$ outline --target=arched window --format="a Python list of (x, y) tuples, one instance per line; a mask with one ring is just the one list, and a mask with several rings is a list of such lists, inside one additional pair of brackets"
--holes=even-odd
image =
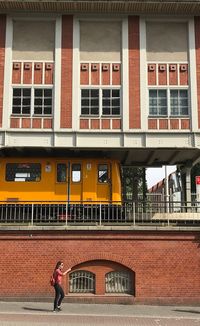
[(95, 275), (92, 273), (87, 271), (81, 270), (80, 271), (76, 271), (70, 274), (69, 281), (69, 292), (72, 293), (94, 293), (95, 291)]
[(124, 271), (112, 271), (114, 272), (107, 273), (105, 278), (106, 288), (106, 293), (132, 293), (132, 280), (131, 273)]

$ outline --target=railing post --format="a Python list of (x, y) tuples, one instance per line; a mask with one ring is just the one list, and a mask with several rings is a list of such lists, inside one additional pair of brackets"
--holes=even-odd
[(68, 224), (68, 203), (66, 203), (66, 222), (65, 220), (66, 223), (66, 227)]
[(34, 213), (33, 215), (34, 211), (34, 205), (32, 202), (31, 207), (32, 207), (31, 212), (31, 224), (33, 227), (34, 222), (33, 224), (33, 219)]
[(100, 202), (100, 217), (99, 224), (101, 227), (102, 217), (102, 206)]
[(133, 224), (135, 227), (135, 212), (136, 214), (135, 209), (135, 202), (133, 202)]

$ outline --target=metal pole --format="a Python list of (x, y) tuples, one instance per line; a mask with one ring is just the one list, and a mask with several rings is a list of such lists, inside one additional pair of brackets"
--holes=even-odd
[(165, 196), (166, 200), (165, 198), (166, 206), (166, 213), (169, 213), (169, 185), (168, 178), (167, 165), (165, 165)]

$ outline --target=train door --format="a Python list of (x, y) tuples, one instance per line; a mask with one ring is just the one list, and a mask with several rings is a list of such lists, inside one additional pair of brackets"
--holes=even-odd
[(104, 201), (109, 202), (107, 201), (112, 201), (111, 176), (111, 168), (109, 164), (105, 164), (103, 163), (97, 165), (97, 200), (100, 201)]
[(78, 202), (82, 201), (82, 178), (83, 180), (82, 171), (82, 166), (79, 162), (75, 163), (72, 162), (70, 168), (71, 168), (70, 179), (70, 187), (69, 191), (70, 191), (69, 195), (70, 201), (74, 202), (72, 201)]
[(70, 187), (69, 178), (69, 169), (70, 167), (69, 162), (57, 162), (56, 165), (56, 175), (55, 192), (56, 200), (63, 201), (68, 201), (69, 199), (69, 185)]

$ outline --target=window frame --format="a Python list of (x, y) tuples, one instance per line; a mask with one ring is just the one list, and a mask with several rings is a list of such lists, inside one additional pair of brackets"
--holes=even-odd
[[(178, 86), (172, 86), (168, 87), (164, 86), (163, 87), (159, 86), (152, 86), (148, 87), (148, 118), (186, 118), (190, 117), (190, 111), (191, 103), (189, 87), (185, 86), (182, 87)], [(155, 91), (164, 90), (166, 91), (167, 99), (167, 113), (166, 115), (162, 115), (156, 114), (157, 115), (150, 114), (150, 91), (153, 90), (157, 90)], [(187, 91), (188, 110), (188, 113), (183, 115), (184, 114), (177, 114), (175, 115), (171, 114), (171, 97), (170, 95), (172, 90), (180, 92), (181, 91)]]
[[(36, 182), (41, 182), (42, 178), (42, 167), (41, 163), (33, 162), (18, 162), (12, 163), (8, 162), (7, 164), (6, 162), (5, 169), (5, 182), (23, 182), (27, 183)], [(8, 166), (14, 165), (13, 166), (13, 170), (16, 164), (16, 167), (20, 165), (20, 164), (25, 166), (26, 165), (34, 165), (34, 164), (38, 166), (39, 167), (40, 177), (38, 180), (15, 180), (16, 179), (17, 169), (15, 172), (15, 176), (14, 180), (8, 180), (7, 179), (7, 170)], [(29, 172), (27, 171), (25, 171), (24, 174)], [(21, 175), (21, 179), (23, 178)], [(22, 174), (24, 173), (22, 172), (21, 172)], [(18, 173), (20, 173), (19, 171)], [(20, 177), (18, 178), (20, 179)]]
[[(98, 184), (102, 185), (106, 185), (109, 184), (109, 164), (107, 163), (99, 163), (97, 166), (97, 180)], [(102, 165), (106, 165), (107, 167), (107, 181), (103, 182), (100, 182), (99, 179), (99, 171), (100, 173), (99, 167)]]
[[(11, 115), (17, 117), (15, 116), (22, 117), (53, 117), (54, 111), (54, 89), (53, 85), (51, 86), (47, 85), (47, 86), (43, 84), (39, 85), (33, 84), (35, 85), (19, 85), (15, 84), (17, 85), (12, 85), (12, 98), (11, 111)], [(20, 113), (13, 113), (13, 93), (14, 89), (20, 89), (21, 91), (24, 89), (29, 89), (31, 90), (30, 101), (30, 113), (26, 114)], [(44, 109), (42, 113), (42, 114), (35, 113), (35, 90), (37, 89), (46, 90), (50, 89), (52, 93), (52, 95), (51, 114), (44, 114)], [(22, 98), (21, 101), (22, 103)]]
[[(111, 117), (116, 118), (114, 117), (118, 118), (121, 117), (122, 113), (122, 90), (121, 86), (117, 86), (111, 85), (108, 86), (104, 85), (102, 86), (81, 86), (80, 89), (80, 117), (86, 117), (107, 118)], [(92, 89), (100, 91), (99, 92), (99, 113), (97, 114), (82, 114), (82, 90), (94, 90)], [(111, 90), (109, 91), (118, 90), (119, 92), (119, 110), (120, 110), (119, 114), (103, 114), (103, 90)], [(111, 105), (110, 110), (112, 110), (112, 106)]]
[[(76, 270), (78, 271), (74, 271), (69, 274), (69, 293), (72, 294), (81, 294), (95, 294), (96, 290), (96, 275), (93, 273), (89, 271), (85, 270)], [(91, 285), (93, 285), (93, 288), (88, 289), (90, 290), (84, 289), (78, 289), (75, 291), (71, 291), (71, 288), (75, 287), (73, 286), (75, 285), (70, 283), (75, 279), (78, 279), (78, 277), (76, 277), (76, 275), (80, 274), (79, 279), (82, 276), (87, 275), (89, 276), (85, 279), (89, 279), (91, 281)], [(81, 285), (86, 282), (80, 282), (82, 283)], [(82, 273), (84, 275), (81, 275)], [(74, 275), (74, 278), (73, 277)]]
[[(105, 274), (105, 294), (132, 294), (133, 292), (133, 282), (131, 273), (127, 271), (123, 270), (124, 271), (111, 271)], [(122, 289), (122, 284), (114, 284), (114, 288), (118, 290), (112, 291), (111, 289), (109, 292), (108, 288), (112, 286), (107, 283), (113, 279), (115, 279), (117, 281), (121, 280), (126, 279), (127, 285), (128, 285), (124, 291), (120, 290), (119, 290), (121, 286)], [(107, 278), (110, 276), (110, 279)]]
[[(82, 182), (82, 164), (80, 163), (72, 162), (71, 165), (71, 183), (76, 184), (78, 184)], [(80, 176), (79, 181), (74, 181), (73, 176), (73, 172), (77, 172), (80, 171)], [(73, 170), (73, 165), (78, 165), (80, 166), (80, 170)]]

